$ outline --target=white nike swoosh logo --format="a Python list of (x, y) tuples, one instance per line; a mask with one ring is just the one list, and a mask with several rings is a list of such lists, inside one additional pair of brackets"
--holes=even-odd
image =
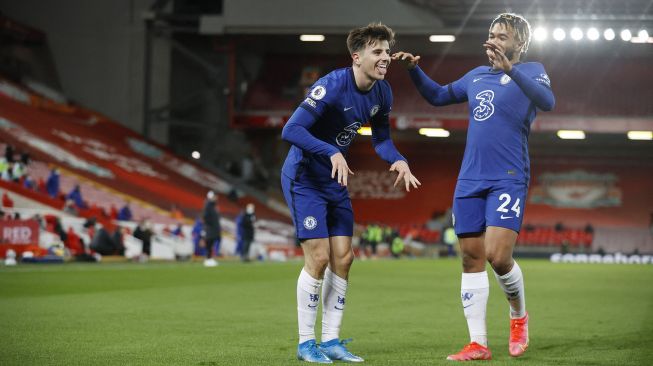
[(477, 78), (473, 79), (473, 82), (477, 82), (479, 80), (483, 79), (482, 76), (481, 78)]
[(500, 218), (503, 219), (509, 219), (514, 217), (509, 216), (505, 216), (501, 215)]
[(344, 108), (344, 111), (347, 111), (353, 108), (353, 105), (352, 107), (348, 107)]

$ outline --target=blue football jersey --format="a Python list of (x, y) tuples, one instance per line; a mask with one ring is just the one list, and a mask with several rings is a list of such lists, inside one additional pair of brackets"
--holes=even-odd
[[(315, 117), (316, 121), (308, 130), (312, 136), (332, 146), (346, 156), (349, 146), (357, 134), (358, 129), (365, 124), (373, 120), (375, 116), (387, 116), (390, 112), (393, 98), (389, 83), (384, 80), (377, 81), (369, 91), (361, 91), (357, 88), (352, 67), (335, 70), (318, 80), (310, 89), (306, 97), (299, 107), (309, 112)], [(282, 173), (291, 179), (298, 180), (304, 178), (309, 180), (337, 182), (331, 178), (332, 165), (329, 156), (307, 152), (292, 144), (282, 169)]]
[[(530, 162), (528, 150), (528, 138), (531, 126), (537, 114), (537, 109), (534, 103), (510, 77), (501, 70), (493, 70), (486, 65), (474, 69), (461, 78), (448, 86), (450, 94), (459, 102), (469, 101), (469, 123), (465, 151), (461, 169), (458, 179), (481, 180), (501, 180), (508, 179), (528, 182), (530, 177)], [(517, 63), (512, 67), (550, 89), (550, 81), (541, 63), (532, 62), (530, 63)]]

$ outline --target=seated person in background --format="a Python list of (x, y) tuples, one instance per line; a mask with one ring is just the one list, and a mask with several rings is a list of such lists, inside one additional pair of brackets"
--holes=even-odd
[(36, 183), (33, 178), (32, 178), (27, 174), (26, 173), (23, 177), (23, 186), (28, 189), (33, 190), (37, 188), (36, 185)]
[(46, 186), (47, 194), (51, 197), (56, 199), (58, 197), (60, 188), (60, 179), (58, 169), (54, 168), (55, 169), (52, 169), (48, 178), (46, 182)]
[(121, 252), (121, 243), (116, 243), (107, 229), (100, 224), (98, 224), (94, 235), (91, 242), (90, 248), (94, 251), (102, 255), (116, 255), (124, 253), (124, 248)]
[(117, 219), (121, 221), (131, 221), (133, 217), (130, 208), (130, 203), (126, 202), (124, 206), (122, 207), (118, 213)]
[(73, 189), (69, 192), (66, 198), (74, 201), (76, 206), (80, 208), (84, 209), (88, 208), (82, 197), (81, 189), (80, 188), (79, 184), (76, 184)]

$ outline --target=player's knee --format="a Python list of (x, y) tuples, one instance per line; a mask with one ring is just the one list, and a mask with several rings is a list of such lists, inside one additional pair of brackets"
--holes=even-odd
[(488, 256), (488, 261), (492, 267), (495, 272), (499, 274), (504, 274), (509, 272), (512, 266), (513, 261), (512, 258), (506, 258), (499, 256)]
[(485, 265), (485, 260), (482, 256), (476, 255), (472, 253), (467, 253), (463, 252), (462, 257), (463, 268), (465, 272), (479, 272), (484, 270), (482, 269)]
[(351, 266), (353, 262), (354, 258), (353, 252), (352, 251), (348, 251), (342, 255), (338, 256), (336, 259), (338, 267), (348, 270)]
[(310, 259), (312, 267), (314, 267), (319, 273), (323, 273), (328, 265), (329, 261), (329, 253), (325, 251), (315, 251), (317, 252), (313, 252)]

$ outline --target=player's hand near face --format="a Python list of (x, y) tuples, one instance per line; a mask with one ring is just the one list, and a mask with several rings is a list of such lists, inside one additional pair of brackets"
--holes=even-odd
[(398, 160), (390, 167), (389, 171), (395, 171), (399, 173), (395, 181), (394, 186), (396, 187), (399, 182), (403, 179), (404, 181), (406, 191), (409, 192), (410, 190), (410, 186), (411, 184), (414, 188), (418, 188), (421, 184), (417, 178), (413, 176), (407, 163), (403, 160)]
[(512, 68), (512, 64), (506, 56), (497, 46), (491, 43), (487, 42), (482, 45), (486, 50), (486, 54), (490, 60), (490, 61), (495, 69), (501, 70), (506, 73), (510, 72)]
[(393, 54), (391, 57), (393, 61), (396, 61), (402, 64), (406, 69), (410, 70), (414, 68), (418, 63), (421, 57), (419, 56), (415, 56), (409, 53), (405, 52), (401, 51), (403, 52), (398, 52)]
[(331, 162), (332, 166), (331, 178), (335, 179), (337, 174), (337, 182), (343, 186), (347, 186), (348, 174), (355, 174), (349, 168), (345, 159), (342, 153), (336, 153), (330, 157)]

